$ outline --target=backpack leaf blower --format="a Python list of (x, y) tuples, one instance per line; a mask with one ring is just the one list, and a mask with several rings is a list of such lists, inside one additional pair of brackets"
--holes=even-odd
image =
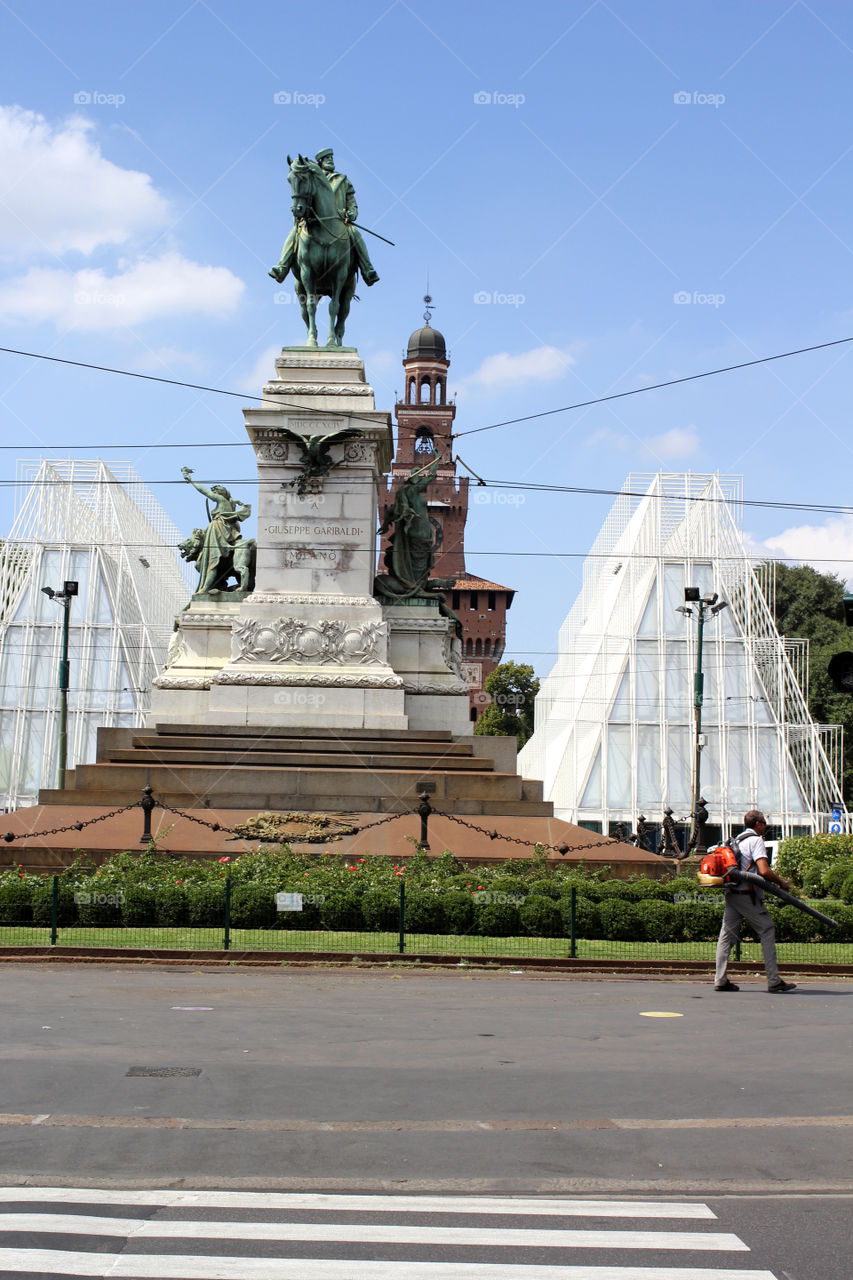
[(793, 906), (825, 924), (839, 929), (839, 923), (755, 872), (742, 871), (739, 867), (736, 854), (729, 846), (721, 846), (706, 855), (701, 864), (698, 874), (699, 883), (704, 887), (746, 884), (755, 885), (778, 898), (786, 904)]

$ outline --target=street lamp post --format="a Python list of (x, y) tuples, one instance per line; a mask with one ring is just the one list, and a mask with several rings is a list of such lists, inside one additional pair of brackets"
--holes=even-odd
[(69, 640), (70, 604), (72, 599), (78, 595), (78, 581), (64, 581), (62, 592), (56, 592), (50, 587), (43, 587), (42, 591), (53, 600), (61, 604), (64, 610), (62, 624), (62, 649), (59, 670), (60, 709), (58, 755), (58, 789), (64, 791), (67, 762), (67, 704), (69, 684), (69, 660), (68, 656)]
[(704, 674), (702, 669), (703, 649), (703, 637), (706, 612), (715, 616), (727, 607), (727, 601), (720, 601), (717, 593), (701, 594), (699, 588), (687, 587), (684, 591), (685, 605), (678, 607), (677, 611), (689, 617), (693, 617), (693, 604), (697, 612), (697, 635), (696, 668), (694, 676), (694, 747), (692, 799), (692, 827), (689, 847), (700, 857), (705, 854), (704, 827), (707, 818), (707, 809), (701, 795), (701, 750), (705, 744), (702, 732), (702, 715), (704, 684)]

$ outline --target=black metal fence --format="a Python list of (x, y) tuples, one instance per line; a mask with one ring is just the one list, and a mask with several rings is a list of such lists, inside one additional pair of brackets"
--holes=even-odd
[[(360, 897), (355, 891), (344, 901), (318, 893), (272, 892), (264, 886), (233, 882), (230, 874), (184, 898), (160, 890), (153, 924), (152, 903), (137, 892), (75, 890), (57, 875), (41, 879), (37, 896), (17, 909), (7, 895), (0, 916), (0, 948), (99, 948), (169, 952), (274, 952), (309, 955), (458, 956), (461, 961), (497, 959), (679, 962), (712, 961), (722, 916), (722, 894), (699, 891), (687, 901), (626, 901), (615, 897), (594, 903), (573, 884), (559, 899), (531, 898), (493, 891), (473, 891), (468, 909), (462, 895), (428, 894), (399, 880), (393, 891), (367, 889)], [(783, 964), (853, 966), (853, 922), (845, 923), (837, 940), (824, 936), (805, 920), (798, 940), (784, 940), (787, 917), (779, 925), (778, 957)], [(732, 959), (761, 965), (761, 948), (748, 937), (738, 944)]]

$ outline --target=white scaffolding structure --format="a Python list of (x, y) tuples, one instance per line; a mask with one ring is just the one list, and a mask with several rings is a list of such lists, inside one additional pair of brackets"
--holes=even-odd
[(39, 788), (56, 786), (59, 712), (58, 674), (64, 610), (40, 590), (47, 585), (59, 591), (67, 580), (79, 582), (79, 595), (71, 601), (69, 620), (70, 689), (68, 696), (68, 767), (94, 759), (98, 726), (142, 726), (148, 707), (151, 683), (165, 661), (176, 615), (190, 597), (189, 575), (174, 551), (181, 535), (129, 464), (90, 460), (43, 460), (18, 463), (18, 509), (10, 536), (0, 544), (0, 799), (7, 810), (36, 802)]
[(618, 822), (633, 830), (640, 814), (657, 823), (666, 804), (683, 820), (690, 815), (695, 731), (693, 696), (697, 635), (696, 621), (679, 613), (686, 585), (719, 594), (730, 606), (705, 622), (702, 666), (705, 678), (701, 783), (712, 823), (727, 833), (742, 826), (743, 812), (754, 805), (765, 810), (782, 833), (827, 830), (832, 806), (841, 806), (843, 828), (849, 829), (841, 792), (842, 727), (815, 725), (808, 712), (808, 641), (780, 638), (772, 615), (775, 581), (772, 563), (753, 567), (742, 538), (741, 478), (664, 472), (628, 476), (584, 564), (582, 588), (560, 631), (558, 661), (542, 685), (535, 706), (535, 731), (518, 758), (523, 775), (543, 779), (545, 797), (554, 802), (556, 816), (608, 833)]

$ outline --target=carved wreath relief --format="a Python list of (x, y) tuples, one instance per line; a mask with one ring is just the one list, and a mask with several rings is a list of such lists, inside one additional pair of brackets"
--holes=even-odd
[(355, 624), (340, 620), (328, 619), (315, 623), (289, 618), (270, 620), (251, 619), (235, 621), (232, 632), (232, 656), (234, 661), (273, 663), (281, 662), (315, 664), (361, 665), (383, 663), (381, 650), (387, 640), (387, 623), (372, 623)]

